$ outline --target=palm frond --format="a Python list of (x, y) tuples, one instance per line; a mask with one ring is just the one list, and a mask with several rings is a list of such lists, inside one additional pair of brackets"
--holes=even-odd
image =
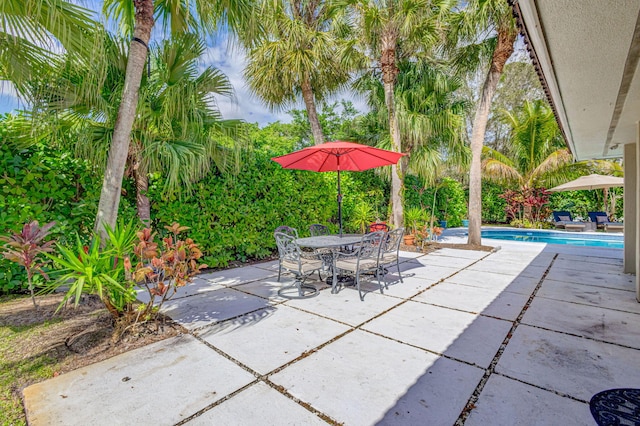
[(482, 169), (484, 178), (497, 183), (503, 184), (507, 184), (510, 182), (517, 182), (521, 185), (524, 183), (523, 178), (515, 168), (496, 159), (488, 158), (482, 161)]

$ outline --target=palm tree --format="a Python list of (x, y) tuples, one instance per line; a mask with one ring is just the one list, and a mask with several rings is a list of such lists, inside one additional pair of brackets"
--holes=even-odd
[(486, 178), (503, 183), (507, 182), (514, 183), (521, 187), (545, 187), (554, 186), (567, 177), (557, 174), (561, 172), (566, 172), (565, 166), (574, 163), (570, 152), (565, 146), (552, 109), (543, 101), (525, 102), (521, 110), (515, 113), (504, 111), (505, 120), (511, 125), (510, 151), (505, 155), (484, 146), (484, 154), (485, 158), (482, 163), (483, 174)]
[[(431, 64), (425, 60), (405, 60), (398, 63), (399, 72), (395, 88), (395, 108), (402, 141), (401, 150), (408, 153), (407, 170), (423, 178), (428, 182), (435, 182), (447, 165), (458, 165), (467, 163), (468, 153), (463, 136), (465, 123), (465, 114), (469, 104), (455, 95), (463, 83), (459, 78), (447, 74), (443, 68)], [(362, 93), (367, 93), (369, 97), (369, 105), (372, 111), (370, 118), (378, 120), (378, 124), (371, 133), (372, 137), (384, 136), (373, 141), (379, 146), (388, 149), (390, 145), (386, 107), (383, 84), (378, 80), (369, 76), (369, 78), (362, 78), (356, 82), (356, 88)]]
[[(154, 23), (153, 13), (154, 15), (153, 0), (134, 0), (135, 14), (135, 21), (132, 40), (130, 44), (120, 105), (111, 140), (106, 168), (104, 174), (96, 221), (95, 230), (100, 234), (102, 242), (107, 240), (105, 224), (114, 229), (117, 219), (123, 178), (129, 150), (130, 138), (137, 107), (141, 81), (146, 62), (148, 48)], [(109, 2), (105, 1), (104, 7), (108, 8)]]
[[(574, 163), (572, 154), (565, 146), (552, 110), (544, 101), (537, 101), (533, 102), (525, 101), (522, 109), (516, 114), (505, 112), (505, 119), (512, 127), (509, 152), (504, 154), (484, 146), (484, 159), (482, 163), (483, 176), (487, 179), (502, 184), (508, 187), (517, 187), (519, 192), (524, 193), (532, 189), (547, 188), (554, 186), (567, 180), (572, 176), (583, 173), (591, 164), (586, 162)], [(531, 220), (531, 207), (525, 205), (525, 218)]]
[(129, 150), (129, 145), (138, 102), (140, 85), (146, 62), (149, 43), (154, 22), (154, 12), (161, 18), (166, 31), (174, 33), (191, 31), (197, 23), (197, 28), (210, 33), (222, 23), (227, 24), (230, 29), (243, 29), (242, 36), (251, 39), (257, 26), (251, 5), (252, 0), (240, 0), (231, 2), (221, 1), (196, 0), (187, 2), (176, 0), (164, 0), (156, 2), (157, 9), (154, 9), (154, 0), (133, 0), (134, 9), (131, 9), (131, 0), (106, 0), (103, 5), (103, 10), (118, 20), (123, 30), (130, 31), (133, 23), (133, 31), (128, 53), (127, 64), (121, 100), (110, 145), (96, 221), (95, 229), (106, 240), (105, 223), (114, 228), (117, 219), (122, 183)]
[(396, 86), (396, 104), (397, 116), (403, 142), (402, 151), (409, 153), (408, 170), (423, 178), (428, 182), (435, 182), (442, 174), (443, 168), (461, 166), (468, 163), (468, 150), (465, 144), (464, 134), (465, 128), (465, 117), (469, 104), (455, 94), (462, 85), (462, 81), (457, 77), (449, 75), (444, 68), (431, 65), (425, 60), (421, 61), (404, 61), (399, 64), (400, 72)]
[(94, 34), (97, 23), (91, 19), (90, 11), (65, 0), (2, 0), (0, 4), (0, 80), (10, 81), (18, 93), (23, 96), (29, 96), (29, 81), (43, 72), (55, 58), (55, 44), (59, 42), (66, 51), (79, 54), (88, 57), (95, 43)]
[[(141, 221), (148, 225), (151, 219), (150, 204), (147, 194), (150, 172), (165, 177), (164, 192), (170, 195), (180, 189), (189, 190), (192, 182), (200, 178), (209, 170), (212, 160), (223, 172), (227, 167), (227, 149), (219, 146), (227, 131), (232, 132), (239, 122), (222, 120), (219, 111), (215, 108), (214, 95), (233, 96), (232, 88), (226, 77), (212, 66), (198, 73), (198, 59), (206, 49), (205, 43), (194, 34), (186, 33), (165, 41), (151, 51), (152, 66), (149, 74), (141, 81), (140, 95), (129, 148), (126, 171), (135, 180), (138, 215)], [(66, 64), (59, 73), (56, 86), (51, 85), (51, 78), (46, 78), (49, 91), (42, 103), (62, 117), (63, 122), (70, 123), (76, 128), (81, 128), (77, 151), (97, 164), (105, 165), (104, 153), (113, 135), (125, 73), (126, 55), (125, 43), (107, 37), (106, 52), (100, 56), (108, 59), (107, 75), (103, 87), (87, 87), (94, 83), (90, 77), (88, 83), (83, 80), (94, 71), (85, 67), (74, 69)]]
[(492, 101), (505, 64), (513, 52), (517, 31), (511, 8), (506, 0), (469, 0), (464, 8), (452, 20), (449, 36), (452, 43), (457, 48), (455, 64), (462, 70), (477, 70), (488, 62), (488, 68), (472, 126), (471, 145), (471, 161), (469, 175), (469, 221), (468, 244), (481, 244), (481, 168), (483, 144)]
[[(445, 23), (444, 19), (456, 2), (445, 0), (354, 0), (352, 5), (356, 13), (361, 40), (365, 50), (371, 53), (373, 59), (379, 67), (383, 84), (388, 122), (390, 148), (395, 151), (401, 151), (401, 131), (397, 116), (395, 98), (395, 85), (399, 74), (398, 61), (403, 58), (408, 58), (418, 53), (427, 54), (429, 47), (436, 43), (439, 32), (439, 26)], [(403, 204), (403, 167), (401, 163), (392, 166), (392, 191), (391, 196), (392, 214), (391, 223), (399, 227), (404, 223)]]
[(212, 66), (198, 72), (198, 59), (206, 49), (205, 43), (192, 34), (183, 34), (165, 42), (151, 53), (154, 66), (147, 84), (141, 88), (141, 98), (132, 136), (132, 145), (128, 161), (136, 184), (139, 219), (145, 223), (150, 222), (150, 204), (146, 194), (148, 189), (149, 173), (158, 173), (165, 178), (164, 192), (170, 194), (183, 190), (189, 191), (193, 182), (203, 177), (210, 169), (212, 162), (222, 171), (226, 171), (231, 157), (229, 149), (220, 142), (237, 133), (238, 120), (224, 120), (215, 105), (214, 96), (233, 97), (233, 89), (226, 76)]
[(268, 107), (272, 109), (287, 107), (296, 102), (301, 94), (305, 105), (315, 145), (323, 143), (325, 139), (317, 113), (316, 102), (339, 89), (350, 79), (349, 67), (345, 65), (346, 58), (352, 52), (348, 39), (344, 38), (349, 29), (343, 20), (344, 7), (339, 7), (330, 0), (280, 0), (274, 5), (274, 0), (263, 0), (262, 11), (265, 34), (250, 47), (245, 77), (252, 91), (263, 100)]

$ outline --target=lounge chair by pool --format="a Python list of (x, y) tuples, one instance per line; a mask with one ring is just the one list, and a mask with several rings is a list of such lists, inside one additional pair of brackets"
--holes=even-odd
[(623, 232), (625, 226), (620, 222), (610, 221), (606, 212), (599, 211), (601, 212), (588, 212), (589, 217), (592, 222), (596, 223), (597, 229), (603, 229), (607, 232)]
[[(574, 229), (571, 230), (578, 230), (579, 226), (576, 225), (584, 225), (582, 222), (573, 221), (571, 213), (567, 211), (554, 211), (553, 214), (555, 225), (556, 228), (565, 229), (567, 224), (574, 225), (569, 227)], [(579, 230), (584, 230), (584, 226), (583, 227)]]

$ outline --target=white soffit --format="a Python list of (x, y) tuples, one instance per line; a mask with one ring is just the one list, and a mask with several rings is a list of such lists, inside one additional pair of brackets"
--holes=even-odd
[(640, 118), (640, 76), (637, 70), (637, 62), (629, 59), (630, 54), (637, 56), (632, 47), (638, 44), (636, 29), (640, 7), (640, 0), (519, 0), (521, 19), (527, 30), (530, 46), (534, 49), (569, 145), (577, 160), (622, 156), (622, 145), (635, 142), (637, 132), (636, 123)]

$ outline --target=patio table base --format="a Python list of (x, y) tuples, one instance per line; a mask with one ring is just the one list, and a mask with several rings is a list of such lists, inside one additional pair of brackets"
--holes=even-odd
[(318, 290), (312, 285), (299, 282), (294, 283), (294, 284), (282, 287), (278, 291), (278, 295), (281, 297), (291, 299), (300, 299), (313, 297), (319, 294)]

